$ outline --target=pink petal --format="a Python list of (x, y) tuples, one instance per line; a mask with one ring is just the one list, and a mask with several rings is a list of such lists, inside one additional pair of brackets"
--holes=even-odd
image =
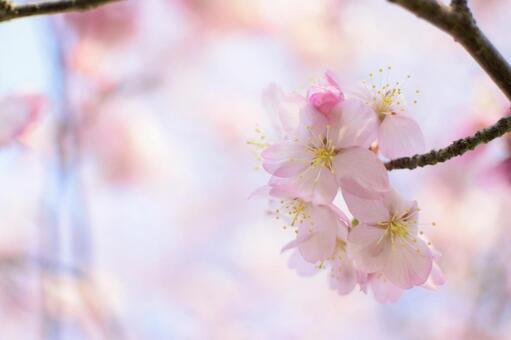
[(432, 290), (436, 290), (439, 287), (445, 284), (445, 278), (443, 273), (441, 269), (438, 264), (434, 261), (431, 273), (426, 282), (423, 286), (424, 288)]
[(409, 241), (405, 243), (403, 240), (395, 241), (387, 261), (383, 269), (383, 273), (387, 279), (397, 286), (403, 289), (407, 289), (417, 285), (421, 285), (425, 283), (432, 270), (432, 255), (430, 250), (426, 244), (421, 239), (417, 238), (415, 244)]
[(263, 104), (268, 112), (273, 116), (278, 117), (285, 132), (289, 132), (294, 130), (298, 127), (299, 121), (299, 111), (301, 106), (305, 105), (305, 99), (297, 95), (285, 95), (279, 87), (275, 84), (272, 84), (263, 91)]
[(361, 291), (367, 294), (368, 286), (370, 282), (370, 279), (373, 274), (370, 274), (357, 270), (357, 281), (359, 285)]
[(319, 144), (323, 139), (326, 135), (326, 127), (329, 123), (329, 122), (326, 116), (317, 112), (311, 105), (304, 105), (300, 110), (299, 117), (300, 115), (299, 125), (292, 134), (292, 138), (300, 142), (305, 145), (309, 145), (312, 143)]
[(10, 142), (23, 133), (26, 129), (37, 117), (42, 107), (43, 99), (41, 96), (33, 95), (13, 95), (0, 99), (0, 146)]
[(306, 224), (300, 226), (297, 237), (299, 241), (298, 249), (300, 253), (306, 261), (313, 263), (326, 260), (333, 254), (335, 247), (338, 222), (336, 216), (327, 208), (317, 206), (310, 210), (310, 216), (307, 220)]
[(338, 103), (344, 99), (344, 95), (339, 87), (338, 83), (335, 81), (330, 73), (326, 73), (323, 80), (319, 84), (315, 84), (310, 87), (308, 91), (307, 96), (309, 102), (315, 109), (324, 114), (327, 115), (331, 112), (332, 108)]
[(307, 159), (310, 158), (310, 154), (302, 145), (295, 143), (279, 143), (268, 147), (261, 154), (263, 161), (263, 168), (270, 173), (279, 177), (290, 177), (296, 175), (305, 169), (309, 165)]
[(385, 221), (389, 220), (390, 217), (389, 210), (386, 208), (382, 199), (368, 199), (354, 195), (347, 191), (343, 191), (343, 196), (346, 203), (352, 215), (362, 223), (374, 224), (378, 222)]
[(260, 187), (255, 190), (249, 195), (249, 199), (251, 199), (257, 197), (268, 196), (270, 193), (272, 188), (268, 185), (265, 185)]
[(383, 120), (378, 131), (378, 140), (380, 150), (384, 156), (390, 159), (415, 155), (425, 151), (425, 143), (423, 134), (417, 123), (411, 118), (401, 115), (388, 115)]
[(342, 210), (332, 203), (325, 206), (332, 210), (339, 220), (343, 222), (344, 224), (348, 225), (350, 224), (350, 220), (347, 216)]
[(281, 189), (287, 191), (304, 200), (316, 204), (328, 204), (332, 202), (337, 193), (338, 187), (334, 175), (327, 169), (323, 167), (314, 167), (316, 168), (311, 168), (302, 173), (297, 176), (293, 177), (281, 182), (279, 186)]
[(314, 235), (313, 233), (301, 233), (303, 234), (299, 235), (293, 240), (289, 242), (281, 249), (281, 253), (283, 253), (291, 249), (296, 248), (301, 244), (310, 240)]
[(376, 275), (371, 279), (370, 283), (373, 294), (377, 302), (382, 303), (391, 303), (397, 301), (403, 292), (401, 288), (397, 287), (380, 275)]
[(333, 163), (335, 174), (342, 189), (359, 195), (364, 193), (364, 196), (368, 196), (372, 193), (384, 192), (390, 189), (389, 185), (388, 174), (382, 162), (370, 151), (366, 149), (357, 147), (343, 150), (334, 158)]
[(376, 140), (378, 125), (377, 117), (374, 112), (369, 107), (358, 100), (352, 99), (348, 99), (337, 105), (333, 111), (333, 113), (337, 112), (339, 116), (339, 121), (335, 123), (338, 130), (338, 134), (335, 140), (335, 145), (339, 148), (348, 148), (358, 146), (366, 148), (374, 141)]
[(303, 172), (309, 165), (307, 162), (295, 160), (293, 160), (284, 163), (274, 170), (273, 175), (275, 176), (285, 178), (292, 177), (297, 175)]
[(385, 206), (390, 212), (395, 213), (402, 213), (406, 211), (417, 211), (417, 201), (413, 201), (404, 199), (398, 192), (393, 189), (391, 189), (383, 195), (383, 202)]
[(336, 79), (337, 77), (335, 73), (333, 71), (329, 70), (325, 72), (324, 77), (328, 84), (337, 88), (340, 89), (340, 86), (338, 80)]
[(342, 254), (341, 259), (337, 259), (332, 266), (330, 275), (329, 282), (330, 287), (334, 289), (341, 295), (345, 295), (350, 293), (355, 287), (357, 283), (357, 272), (351, 260), (347, 256), (346, 254)]
[(385, 267), (390, 248), (384, 235), (384, 230), (379, 228), (374, 227), (363, 224), (359, 224), (350, 232), (348, 237), (347, 252), (349, 256), (353, 259), (358, 269), (364, 272), (370, 273), (379, 272)]
[(294, 251), (290, 257), (287, 263), (288, 267), (295, 270), (300, 276), (308, 277), (318, 273), (320, 269), (315, 265), (305, 261), (302, 257), (298, 251)]

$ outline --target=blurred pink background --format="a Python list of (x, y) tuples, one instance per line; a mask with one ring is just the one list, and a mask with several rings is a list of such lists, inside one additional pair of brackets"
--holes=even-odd
[[(0, 95), (30, 92), (45, 96), (38, 120), (14, 142), (0, 149), (0, 229), (0, 339), (469, 339), (511, 339), (511, 193), (511, 137), (500, 139), (450, 162), (423, 169), (392, 171), (391, 180), (404, 195), (419, 200), (423, 222), (437, 222), (427, 230), (442, 256), (439, 262), (448, 282), (436, 292), (420, 289), (408, 290), (396, 304), (381, 305), (359, 291), (343, 297), (328, 289), (325, 273), (309, 278), (300, 277), (287, 265), (289, 254), (279, 254), (291, 235), (267, 215), (268, 202), (247, 198), (252, 191), (267, 180), (246, 140), (253, 138), (256, 126), (268, 130), (272, 119), (261, 104), (261, 91), (273, 81), (288, 91), (303, 90), (326, 70), (337, 72), (345, 89), (353, 88), (377, 68), (392, 65), (391, 77), (412, 76), (403, 89), (413, 94), (419, 88), (418, 103), (409, 109), (425, 131), (428, 148), (437, 148), (496, 121), (509, 110), (504, 96), (466, 52), (447, 35), (398, 7), (379, 0), (149, 0), (127, 1), (86, 13), (24, 19), (0, 24)], [(511, 55), (509, 31), (510, 0), (474, 0), (469, 2), (482, 29), (506, 57)]]

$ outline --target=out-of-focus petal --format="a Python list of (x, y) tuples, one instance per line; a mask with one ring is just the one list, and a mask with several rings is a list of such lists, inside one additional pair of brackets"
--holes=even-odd
[(345, 295), (350, 293), (355, 287), (357, 283), (357, 272), (352, 262), (345, 253), (341, 254), (341, 258), (336, 260), (332, 266), (330, 275), (329, 280), (330, 287), (334, 289), (341, 295)]
[(404, 290), (396, 286), (382, 276), (380, 275), (374, 275), (370, 281), (370, 285), (374, 296), (377, 302), (382, 303), (389, 303), (396, 302), (399, 298)]
[(287, 263), (288, 267), (295, 270), (300, 276), (308, 277), (313, 275), (319, 272), (320, 270), (317, 266), (311, 263), (304, 260), (299, 251), (294, 251), (290, 257)]
[(445, 284), (445, 278), (443, 272), (435, 260), (432, 267), (431, 273), (428, 278), (423, 287), (427, 289), (434, 290), (438, 289), (441, 286)]
[(14, 95), (0, 99), (0, 146), (8, 143), (23, 133), (32, 122), (36, 120), (42, 107), (43, 97), (36, 95)]
[(275, 117), (279, 117), (280, 122), (284, 131), (288, 133), (297, 129), (299, 124), (300, 117), (299, 113), (302, 106), (305, 105), (305, 99), (297, 95), (285, 95), (281, 89), (275, 84), (270, 84), (263, 92), (263, 104), (265, 108), (269, 113), (271, 115)]

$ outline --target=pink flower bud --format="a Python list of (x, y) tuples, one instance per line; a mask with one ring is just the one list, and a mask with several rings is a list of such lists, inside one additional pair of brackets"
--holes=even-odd
[(344, 95), (339, 86), (332, 76), (332, 75), (327, 72), (322, 80), (317, 84), (312, 85), (309, 89), (307, 95), (308, 102), (316, 109), (320, 112), (324, 114), (329, 114), (334, 107), (340, 102), (344, 99)]

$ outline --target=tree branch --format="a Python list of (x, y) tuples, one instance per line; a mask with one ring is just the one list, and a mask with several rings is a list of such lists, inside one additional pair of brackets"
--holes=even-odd
[(478, 27), (465, 1), (455, 0), (451, 1), (453, 8), (443, 5), (434, 0), (388, 0), (389, 2), (397, 4), (429, 22), (449, 34), (464, 47), (486, 72), (503, 92), (510, 101), (511, 99), (511, 66), (486, 37)]
[(402, 169), (414, 169), (417, 167), (422, 167), (439, 163), (444, 162), (454, 157), (461, 155), (470, 150), (473, 150), (477, 145), (488, 142), (503, 135), (511, 130), (511, 116), (503, 117), (495, 124), (487, 128), (481, 129), (472, 136), (455, 141), (445, 148), (438, 150), (433, 150), (427, 153), (410, 157), (406, 157), (400, 158), (390, 161), (385, 164), (387, 170)]
[(451, 1), (450, 5), (453, 10), (459, 12), (469, 11), (467, 0), (451, 0)]
[[(467, 4), (467, 0), (451, 0), (451, 5), (447, 6), (439, 3), (435, 0), (386, 0), (406, 9), (451, 35), (454, 39), (462, 45), (465, 49), (480, 65), (511, 102), (511, 66), (487, 38), (479, 28)], [(446, 148), (439, 150), (433, 150), (427, 153), (410, 157), (401, 158), (390, 161), (385, 164), (388, 170), (399, 169), (412, 169), (441, 162), (460, 155), (482, 143), (486, 143), (511, 131), (511, 117), (505, 117), (498, 121), (495, 125), (479, 131), (474, 135), (454, 142)]]
[(83, 11), (90, 10), (109, 3), (120, 1), (123, 0), (71, 0), (49, 1), (20, 4), (16, 4), (9, 0), (0, 0), (0, 22), (6, 21), (14, 19), (32, 16), (52, 14), (74, 11)]

